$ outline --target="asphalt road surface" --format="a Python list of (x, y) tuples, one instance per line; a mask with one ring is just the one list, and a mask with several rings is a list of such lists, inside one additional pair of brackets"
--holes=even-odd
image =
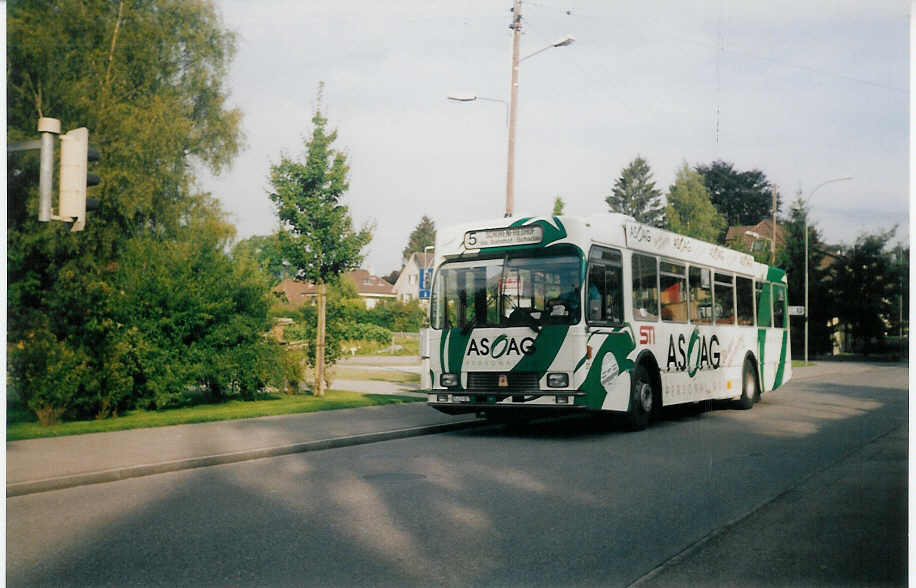
[[(702, 584), (715, 585), (906, 584), (906, 471), (879, 467), (883, 445), (906, 436), (908, 370), (881, 366), (860, 375), (792, 382), (747, 412), (720, 403), (705, 410), (666, 411), (665, 419), (639, 434), (616, 430), (590, 419), (566, 419), (514, 427), (491, 427), (234, 464), (11, 498), (7, 502), (7, 582), (8, 586), (175, 586), (242, 585), (401, 586), (405, 585), (602, 586)], [(817, 566), (819, 554), (832, 561), (855, 561), (855, 570)], [(876, 476), (892, 477), (891, 483), (875, 486)]]

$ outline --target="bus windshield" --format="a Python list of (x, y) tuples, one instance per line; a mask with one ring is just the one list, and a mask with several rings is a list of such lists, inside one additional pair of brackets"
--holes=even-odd
[(577, 324), (580, 319), (581, 260), (577, 254), (565, 252), (557, 254), (533, 256), (517, 254), (496, 258), (445, 263), (439, 270), (432, 295), (431, 306), (431, 325), (437, 329), (459, 328), (528, 326), (536, 330), (547, 324)]

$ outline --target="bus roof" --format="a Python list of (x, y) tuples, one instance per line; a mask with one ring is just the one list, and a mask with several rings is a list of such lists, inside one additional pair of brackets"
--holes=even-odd
[(558, 216), (499, 218), (446, 227), (437, 232), (435, 255), (437, 266), (445, 260), (486, 251), (517, 250), (521, 248), (546, 247), (562, 243), (575, 245), (586, 254), (591, 244), (599, 244), (652, 254), (666, 258), (752, 276), (759, 280), (785, 282), (785, 272), (778, 268), (756, 262), (751, 255), (711, 243), (636, 222), (632, 217), (616, 213), (592, 215), (588, 217)]

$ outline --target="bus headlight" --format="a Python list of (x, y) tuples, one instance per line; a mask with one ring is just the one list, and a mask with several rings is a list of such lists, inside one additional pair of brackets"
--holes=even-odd
[(553, 388), (563, 388), (568, 387), (569, 383), (569, 378), (567, 373), (548, 373), (547, 378), (547, 386)]
[(440, 385), (447, 388), (456, 387), (459, 385), (459, 375), (454, 373), (442, 373), (440, 376)]

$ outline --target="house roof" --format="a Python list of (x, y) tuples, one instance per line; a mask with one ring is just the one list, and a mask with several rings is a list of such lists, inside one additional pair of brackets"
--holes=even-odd
[[(366, 269), (359, 269), (343, 274), (343, 277), (353, 282), (356, 287), (359, 296), (372, 298), (383, 297), (395, 297), (394, 287), (382, 278), (372, 275)], [(317, 296), (317, 289), (316, 284), (289, 279), (285, 279), (272, 290), (276, 292), (284, 292), (291, 306), (298, 306), (304, 303), (306, 299)]]
[[(726, 234), (726, 242), (753, 239), (753, 235), (746, 235), (747, 232), (756, 233), (762, 239), (767, 240), (771, 240), (773, 235), (773, 226), (772, 219), (766, 218), (754, 225), (736, 226), (729, 227)], [(777, 222), (776, 229), (776, 235), (775, 239), (777, 244), (785, 244), (785, 231), (782, 225)]]

